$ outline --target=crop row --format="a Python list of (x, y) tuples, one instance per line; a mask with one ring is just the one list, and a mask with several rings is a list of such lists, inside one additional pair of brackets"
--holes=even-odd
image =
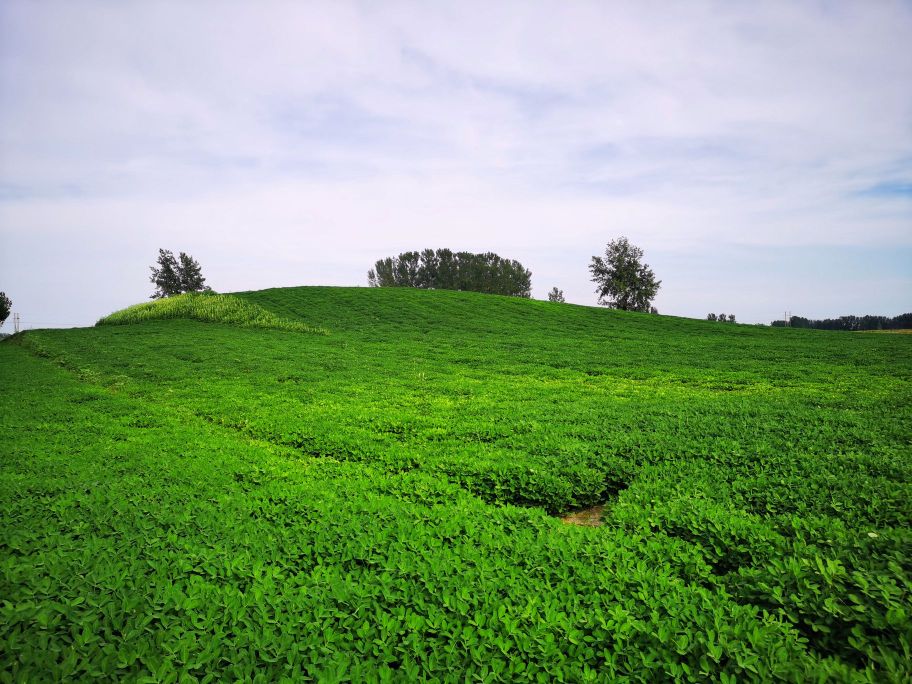
[[(0, 649), (0, 679), (89, 678), (446, 681), (907, 681), (910, 675), (912, 549), (911, 347), (900, 338), (725, 326), (459, 293), (306, 288), (235, 296), (289, 322), (326, 324), (333, 335), (301, 335), (294, 331), (168, 319), (71, 331), (32, 331), (0, 346), (0, 382), (19, 391), (0, 393), (0, 437), (7, 446), (0, 475)], [(601, 528), (569, 528), (548, 515), (595, 503), (605, 504)]]
[[(808, 648), (808, 638), (777, 611), (740, 603), (721, 586), (697, 546), (658, 532), (637, 533), (617, 528), (590, 530), (567, 528), (532, 509), (492, 508), (433, 477), (418, 473), (386, 475), (366, 467), (328, 461), (300, 462), (278, 448), (245, 444), (216, 428), (114, 396), (89, 392), (70, 378), (15, 351), (17, 370), (6, 379), (31, 382), (42, 394), (20, 409), (6, 405), (2, 427), (9, 438), (12, 425), (31, 437), (14, 439), (2, 480), (3, 507), (0, 623), (5, 679), (117, 678), (277, 681), (283, 677), (329, 681), (396, 680), (578, 681), (616, 679), (632, 681), (850, 678), (900, 680), (904, 663), (882, 657), (861, 669)], [(61, 420), (60, 402), (71, 404), (65, 422)], [(895, 654), (895, 645), (881, 640), (880, 649)], [(135, 428), (142, 419), (158, 427)]]

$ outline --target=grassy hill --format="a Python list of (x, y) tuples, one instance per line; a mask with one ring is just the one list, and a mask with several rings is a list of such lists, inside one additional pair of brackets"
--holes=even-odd
[[(912, 338), (729, 325), (450, 291), (311, 287), (238, 293), (218, 302), (170, 302), (118, 314), (92, 329), (31, 331), (0, 343), (0, 507), (0, 678), (79, 678), (227, 679), (569, 681), (759, 680), (906, 681), (910, 677), (912, 557)], [(555, 516), (595, 504), (604, 505), (600, 528), (566, 526)]]

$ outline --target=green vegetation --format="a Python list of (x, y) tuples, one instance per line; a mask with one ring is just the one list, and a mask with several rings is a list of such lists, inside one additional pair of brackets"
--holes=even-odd
[(736, 318), (735, 314), (728, 314), (722, 313), (718, 314), (712, 313), (708, 313), (706, 319), (707, 321), (711, 321), (725, 323), (736, 323)]
[(171, 296), (132, 306), (100, 319), (96, 325), (121, 325), (153, 320), (188, 319), (214, 323), (223, 323), (246, 327), (278, 329), (299, 332), (326, 334), (325, 329), (308, 325), (300, 321), (290, 320), (280, 317), (258, 305), (232, 295), (190, 292), (190, 293)]
[(414, 251), (402, 253), (397, 256), (378, 260), (373, 268), (368, 271), (368, 284), (372, 287), (403, 287), (468, 291), (531, 298), (531, 272), (518, 261), (505, 259), (491, 252), (478, 254), (466, 252), (453, 252), (448, 249), (426, 249), (421, 252)]
[(170, 250), (159, 249), (159, 255), (156, 261), (156, 265), (150, 267), (152, 274), (149, 280), (157, 287), (150, 298), (157, 299), (186, 293), (199, 292), (212, 292), (211, 288), (207, 287), (199, 263), (188, 254), (180, 252), (177, 259)]
[[(729, 325), (479, 294), (399, 288), (295, 288), (236, 294), (226, 299), (290, 324), (326, 327), (331, 335), (302, 335), (290, 328), (201, 323), (201, 315), (113, 314), (123, 325), (25, 333), (0, 344), (0, 507), (0, 680), (65, 679), (403, 681), (908, 681), (912, 672), (912, 462), (912, 338), (898, 335), (864, 335)], [(569, 527), (551, 515), (603, 503), (601, 527)], [(211, 296), (195, 295), (130, 308), (134, 312), (171, 303), (197, 311)], [(204, 320), (245, 321), (220, 314)]]
[(651, 305), (661, 285), (650, 267), (642, 261), (644, 254), (643, 250), (631, 244), (627, 238), (623, 236), (607, 243), (604, 256), (593, 256), (589, 268), (592, 281), (597, 284), (598, 304), (627, 311), (647, 312), (658, 313)]
[(12, 302), (8, 296), (4, 292), (0, 292), (0, 328), (8, 317), (11, 311)]
[(791, 316), (788, 321), (782, 320), (773, 321), (771, 325), (779, 327), (810, 328), (828, 330), (862, 331), (901, 330), (912, 328), (912, 313), (905, 313), (894, 317), (871, 315), (858, 316), (852, 315), (842, 316), (835, 319), (813, 320), (798, 316)]

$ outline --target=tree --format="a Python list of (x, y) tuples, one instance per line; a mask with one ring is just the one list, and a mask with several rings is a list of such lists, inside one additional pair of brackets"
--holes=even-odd
[(150, 267), (152, 273), (150, 280), (156, 287), (156, 291), (152, 294), (150, 298), (157, 299), (179, 294), (181, 289), (178, 263), (173, 254), (170, 250), (165, 250), (160, 248), (158, 258), (156, 262), (158, 267), (154, 266)]
[(631, 244), (624, 236), (612, 241), (607, 244), (604, 257), (593, 256), (589, 269), (592, 275), (592, 281), (597, 284), (598, 303), (613, 308), (629, 311), (649, 312), (651, 303), (659, 289), (661, 282), (656, 280), (653, 271), (641, 261), (644, 255), (643, 250)]
[(718, 316), (717, 320), (720, 322), (726, 322), (728, 317), (726, 313), (719, 313)]
[(735, 323), (736, 321), (736, 316), (733, 314), (729, 314), (728, 317), (728, 322), (731, 323)]
[(549, 291), (548, 296), (548, 301), (552, 302), (563, 303), (565, 302), (563, 291), (555, 286)]
[(714, 322), (718, 320), (716, 314), (714, 313), (711, 313), (707, 314), (706, 319), (708, 321), (712, 321)]
[(184, 252), (180, 252), (179, 258), (175, 258), (170, 250), (159, 249), (159, 255), (155, 266), (150, 267), (152, 274), (150, 280), (157, 288), (150, 298), (155, 299), (167, 297), (187, 292), (196, 292), (210, 289), (204, 286), (205, 280), (201, 273), (201, 268), (198, 262)]
[(4, 292), (0, 292), (0, 328), (4, 324), (10, 313), (12, 305), (12, 302)]
[(182, 292), (196, 292), (206, 290), (205, 279), (202, 275), (200, 266), (198, 262), (190, 256), (182, 251), (179, 256), (179, 269), (178, 273)]

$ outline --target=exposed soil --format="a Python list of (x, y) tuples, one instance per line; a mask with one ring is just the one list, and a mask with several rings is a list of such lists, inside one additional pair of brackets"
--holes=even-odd
[(605, 505), (601, 504), (570, 513), (559, 519), (566, 524), (585, 526), (600, 526), (603, 524), (602, 515)]

